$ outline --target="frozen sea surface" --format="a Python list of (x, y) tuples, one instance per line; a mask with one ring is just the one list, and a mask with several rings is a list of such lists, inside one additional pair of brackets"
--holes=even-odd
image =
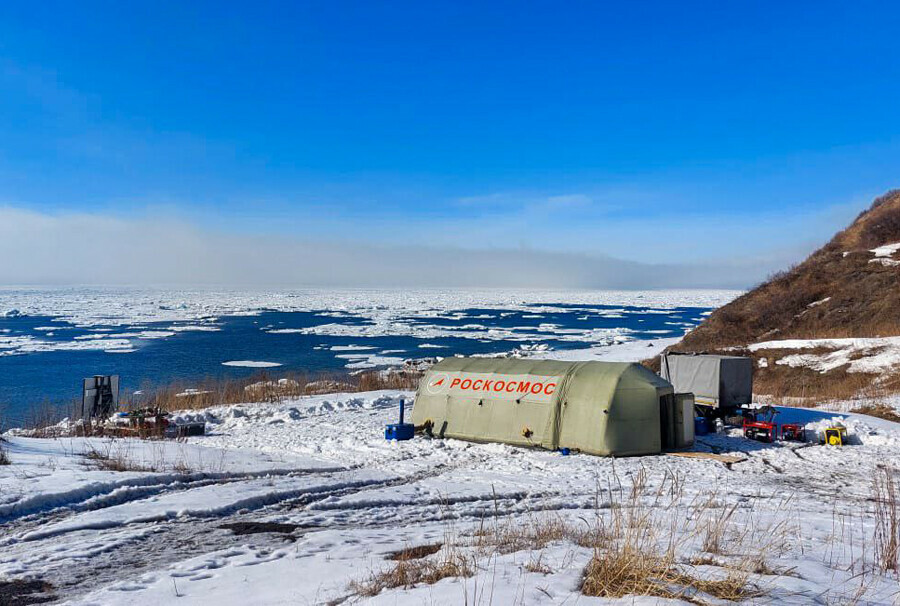
[(149, 385), (198, 382), (208, 377), (245, 377), (266, 369), (270, 372), (348, 372), (399, 365), (408, 359), (465, 354), (491, 355), (533, 349), (564, 351), (628, 341), (678, 337), (701, 321), (706, 313), (739, 294), (733, 291), (612, 291), (422, 290), (418, 291), (358, 290), (239, 292), (114, 289), (0, 289), (0, 406), (7, 421), (19, 422), (26, 408), (44, 402), (67, 402), (78, 397), (81, 378), (97, 374), (120, 374), (124, 396)]

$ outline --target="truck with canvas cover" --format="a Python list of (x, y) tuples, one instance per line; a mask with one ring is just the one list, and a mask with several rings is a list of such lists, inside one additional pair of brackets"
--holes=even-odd
[(412, 413), (414, 424), (437, 436), (481, 442), (497, 442), (555, 450), (565, 448), (592, 454), (617, 456), (655, 454), (665, 449), (689, 446), (693, 441), (693, 406), (690, 397), (677, 397), (670, 383), (638, 364), (593, 361), (581, 362), (453, 357), (444, 359), (430, 369), (420, 381)]
[(706, 416), (723, 416), (729, 414), (739, 407), (752, 402), (752, 387), (753, 367), (751, 358), (747, 357), (718, 355), (696, 354), (662, 353), (660, 360), (660, 374), (662, 378), (671, 383), (676, 391), (693, 393), (696, 405), (705, 410)]

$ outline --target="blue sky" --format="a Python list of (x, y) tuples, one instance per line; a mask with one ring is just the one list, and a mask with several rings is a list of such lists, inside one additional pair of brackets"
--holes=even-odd
[(900, 49), (897, 41), (900, 7), (894, 3), (644, 2), (526, 3), (408, 2), (229, 3), (223, 2), (4, 3), (0, 8), (0, 207), (58, 222), (76, 215), (98, 215), (128, 222), (177, 222), (206, 234), (442, 248), (519, 249), (693, 264), (719, 261), (756, 263), (752, 277), (802, 257), (897, 181), (900, 170)]

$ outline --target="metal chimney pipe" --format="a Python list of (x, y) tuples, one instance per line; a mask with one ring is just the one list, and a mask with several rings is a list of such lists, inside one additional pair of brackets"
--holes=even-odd
[(399, 419), (400, 424), (404, 424), (404, 398), (400, 398), (400, 421)]

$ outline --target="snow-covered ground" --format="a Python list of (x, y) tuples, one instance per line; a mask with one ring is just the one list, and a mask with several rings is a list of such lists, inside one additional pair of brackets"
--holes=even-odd
[[(10, 465), (0, 467), (0, 580), (39, 578), (52, 584), (57, 598), (70, 604), (318, 604), (362, 601), (375, 604), (606, 604), (611, 600), (583, 597), (578, 588), (593, 551), (562, 538), (538, 547), (491, 551), (472, 547), (474, 533), (497, 518), (522, 527), (541, 519), (563, 520), (577, 527), (614, 514), (636, 480), (646, 483), (638, 499), (661, 519), (696, 524), (716, 521), (726, 527), (725, 538), (734, 547), (750, 531), (778, 542), (765, 550), (765, 565), (750, 580), (766, 592), (755, 603), (809, 604), (858, 603), (891, 604), (900, 596), (897, 576), (875, 570), (873, 478), (900, 459), (900, 425), (857, 415), (837, 415), (849, 429), (853, 444), (843, 448), (794, 443), (765, 444), (743, 440), (737, 430), (701, 437), (695, 450), (736, 456), (731, 462), (666, 455), (613, 459), (419, 437), (409, 442), (385, 442), (383, 425), (396, 419), (399, 397), (412, 398), (412, 393), (389, 391), (304, 397), (275, 404), (232, 405), (181, 413), (181, 418), (207, 421), (208, 435), (179, 442), (84, 439), (36, 439), (7, 435)], [(473, 562), (473, 576), (384, 591), (362, 599), (349, 586), (396, 565), (385, 556), (407, 547), (452, 543)], [(697, 541), (685, 540), (677, 557), (695, 574), (716, 576), (716, 560), (738, 557), (733, 553), (706, 553)], [(661, 340), (652, 347), (630, 343), (581, 354), (641, 360), (667, 344)], [(782, 409), (779, 422), (798, 420), (813, 427), (830, 423), (834, 414), (814, 410)], [(240, 534), (220, 526), (243, 522), (286, 524), (275, 532)], [(104, 461), (128, 461), (136, 471), (103, 470)], [(621, 603), (656, 603), (656, 599), (628, 597)], [(699, 594), (694, 603), (724, 603)]]
[(897, 266), (900, 265), (900, 260), (894, 259), (893, 256), (900, 248), (900, 243), (892, 243), (870, 250), (876, 257), (868, 262), (873, 263), (879, 263), (887, 267)]
[(680, 341), (682, 337), (669, 337), (651, 340), (640, 340), (618, 343), (605, 347), (594, 347), (579, 349), (539, 352), (529, 356), (535, 358), (568, 361), (583, 361), (587, 360), (602, 361), (632, 361), (637, 362), (657, 356), (666, 348)]
[(751, 344), (748, 349), (754, 352), (763, 352), (767, 350), (790, 350), (821, 349), (830, 350), (823, 353), (800, 353), (787, 355), (775, 360), (775, 364), (793, 367), (807, 367), (822, 373), (847, 365), (847, 372), (874, 373), (886, 373), (900, 366), (900, 337), (874, 337), (868, 338), (785, 339)]

